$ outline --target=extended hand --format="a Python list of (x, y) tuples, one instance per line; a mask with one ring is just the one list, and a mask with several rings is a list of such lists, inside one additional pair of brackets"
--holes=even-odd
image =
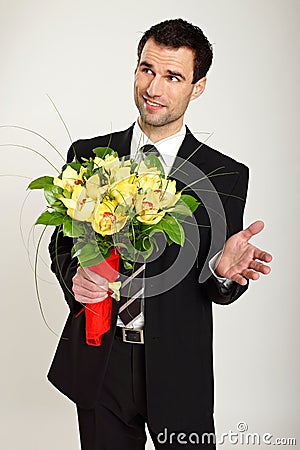
[(271, 270), (269, 266), (262, 263), (265, 262), (269, 263), (272, 259), (272, 255), (254, 246), (248, 242), (252, 236), (259, 233), (264, 227), (264, 223), (261, 221), (256, 221), (245, 229), (231, 236), (226, 242), (222, 253), (216, 263), (215, 272), (218, 276), (230, 279), (242, 285), (247, 285), (247, 279), (256, 280), (260, 277), (260, 273), (265, 274), (269, 274)]
[(99, 275), (91, 271), (87, 268), (83, 268), (79, 267), (76, 274), (73, 278), (73, 289), (75, 300), (81, 303), (88, 303), (90, 304), (97, 303), (104, 300), (107, 297), (109, 288), (107, 280)]

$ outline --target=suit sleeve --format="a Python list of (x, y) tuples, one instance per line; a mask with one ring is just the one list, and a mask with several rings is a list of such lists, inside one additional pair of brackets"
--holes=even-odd
[[(243, 217), (247, 194), (249, 175), (249, 169), (241, 163), (240, 166), (239, 175), (236, 182), (233, 187), (232, 191), (225, 201), (224, 206), (227, 224), (227, 239), (234, 234), (242, 230), (243, 228)], [(242, 286), (233, 281), (231, 286), (229, 288), (225, 288), (213, 274), (203, 283), (203, 286), (209, 299), (215, 303), (225, 305), (232, 303), (240, 297), (247, 289), (249, 285), (249, 280), (246, 285)]]
[(49, 250), (51, 261), (51, 269), (57, 277), (64, 294), (65, 299), (71, 311), (75, 314), (82, 308), (82, 305), (75, 300), (72, 289), (73, 284), (72, 279), (76, 273), (78, 265), (77, 258), (71, 258), (71, 251), (73, 244), (73, 239), (65, 236), (56, 228), (51, 238), (49, 246)]
[[(75, 300), (72, 289), (73, 284), (72, 279), (76, 273), (78, 265), (77, 258), (71, 258), (71, 251), (73, 244), (73, 239), (62, 235), (64, 234), (57, 227), (52, 235), (48, 248), (49, 250), (51, 261), (51, 270), (56, 276), (62, 289), (66, 301), (71, 311), (75, 314), (82, 308), (82, 305)], [(75, 143), (70, 146), (67, 157), (67, 162), (74, 160), (75, 150)]]

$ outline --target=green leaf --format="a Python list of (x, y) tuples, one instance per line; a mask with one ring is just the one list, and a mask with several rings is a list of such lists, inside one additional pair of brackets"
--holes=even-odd
[(124, 269), (127, 270), (132, 270), (134, 266), (133, 263), (132, 263), (127, 260), (123, 258), (122, 257)]
[[(73, 161), (69, 163), (66, 163), (62, 166), (61, 173), (62, 174), (67, 167), (69, 166), (75, 170), (79, 173), (81, 167), (81, 163), (80, 163), (77, 161)], [(61, 175), (59, 177), (61, 178)]]
[(163, 177), (165, 176), (164, 169), (158, 157), (152, 154), (149, 155), (145, 157), (144, 162), (147, 168), (155, 168), (160, 172)]
[(97, 157), (104, 159), (106, 155), (110, 155), (118, 157), (118, 154), (114, 150), (109, 147), (98, 147), (94, 149), (93, 150), (93, 151)]
[(157, 252), (159, 249), (159, 245), (156, 239), (156, 234), (158, 233), (162, 233), (165, 239), (168, 240), (166, 234), (162, 228), (159, 224), (155, 224), (157, 225), (147, 226), (142, 228), (147, 231), (142, 233), (144, 237), (140, 238), (137, 239), (135, 244), (134, 245), (135, 248), (141, 252), (142, 252), (144, 258), (146, 259), (150, 257), (153, 252), (154, 248), (155, 248)]
[(79, 221), (75, 220), (74, 220), (69, 216), (65, 216), (63, 223), (63, 232), (64, 236), (73, 237), (79, 237), (83, 235), (85, 231), (85, 227), (83, 223)]
[(170, 238), (166, 233), (165, 236), (167, 243), (169, 246), (174, 243), (172, 239), (170, 239)]
[[(158, 251), (158, 247), (154, 235), (157, 231), (158, 230), (154, 230), (150, 233), (149, 237), (145, 237), (142, 241), (141, 248), (142, 253), (145, 260), (150, 257), (153, 252), (153, 246), (155, 245), (156, 250)], [(159, 232), (161, 232), (160, 229)]]
[(185, 237), (183, 228), (181, 224), (179, 223), (175, 217), (166, 214), (156, 226), (156, 228), (159, 228), (166, 233), (170, 240), (182, 246), (183, 246)]
[(81, 267), (87, 267), (95, 265), (100, 263), (104, 259), (101, 255), (97, 255), (93, 258), (89, 259), (84, 259), (80, 256), (77, 257), (79, 263)]
[(78, 162), (72, 162), (65, 165), (67, 166), (65, 167), (69, 166), (75, 170), (79, 173), (81, 166), (82, 165)]
[(134, 161), (132, 161), (130, 169), (130, 173), (132, 174), (135, 173), (138, 166), (138, 163)]
[(115, 242), (114, 244), (116, 248), (120, 250), (120, 255), (123, 260), (127, 260), (132, 261), (134, 260), (135, 250), (136, 247), (134, 246), (132, 242), (126, 243), (128, 242)]
[(62, 194), (65, 198), (70, 199), (72, 195), (72, 193), (68, 191), (65, 189), (64, 189)]
[(41, 224), (53, 226), (57, 226), (62, 225), (65, 217), (64, 215), (57, 212), (53, 212), (45, 211), (39, 216), (35, 224)]
[(168, 209), (168, 213), (177, 218), (181, 219), (181, 220), (185, 218), (186, 217), (192, 216), (192, 214), (193, 214), (191, 210), (183, 200), (182, 202), (180, 198), (175, 205), (171, 208)]
[(44, 194), (47, 201), (50, 206), (54, 205), (58, 201), (59, 201), (58, 196), (63, 194), (63, 190), (61, 187), (54, 185), (46, 185), (44, 189)]
[(155, 237), (155, 234), (160, 233), (162, 233), (164, 238), (167, 240), (167, 234), (161, 229), (155, 225), (149, 236), (149, 238), (151, 246), (149, 250), (147, 251), (149, 252), (151, 248), (151, 254), (153, 250), (153, 245), (154, 245), (157, 252), (159, 251), (159, 245)]
[(152, 243), (151, 245), (150, 239), (147, 235), (142, 241), (142, 249), (146, 251), (149, 251), (152, 247)]
[(67, 214), (67, 208), (61, 203), (63, 202), (58, 201), (54, 203), (51, 207), (54, 211), (61, 213), (65, 215)]
[(192, 214), (196, 210), (200, 203), (200, 202), (196, 200), (193, 196), (186, 194), (184, 194), (180, 197), (183, 202), (185, 202), (188, 207), (191, 210)]
[(95, 242), (91, 242), (89, 243), (84, 244), (81, 246), (78, 242), (77, 245), (77, 250), (73, 256), (78, 258), (79, 264), (83, 267), (91, 266), (92, 265), (97, 264), (103, 260), (104, 259), (104, 255), (102, 255), (96, 243)]
[(48, 176), (43, 176), (34, 180), (28, 185), (27, 189), (32, 189), (30, 190), (37, 189), (43, 189), (48, 185), (53, 185), (53, 179), (55, 178)]

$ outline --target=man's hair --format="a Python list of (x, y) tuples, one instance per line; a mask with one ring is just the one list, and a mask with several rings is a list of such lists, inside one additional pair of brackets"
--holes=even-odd
[(140, 61), (142, 51), (148, 39), (153, 38), (156, 43), (166, 46), (175, 48), (184, 47), (190, 48), (194, 53), (194, 68), (192, 84), (195, 83), (206, 75), (211, 65), (213, 56), (212, 46), (200, 28), (182, 19), (170, 19), (172, 20), (167, 20), (153, 26), (145, 32), (139, 42), (137, 51), (138, 53), (138, 60)]

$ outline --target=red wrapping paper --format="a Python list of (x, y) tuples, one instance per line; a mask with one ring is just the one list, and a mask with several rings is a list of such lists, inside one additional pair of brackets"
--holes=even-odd
[[(109, 291), (107, 298), (100, 302), (92, 304), (87, 304), (80, 312), (85, 311), (86, 327), (86, 343), (91, 346), (101, 346), (102, 335), (110, 329), (112, 306), (112, 299), (111, 294)], [(102, 261), (98, 264), (88, 267), (88, 269), (105, 278), (110, 282), (114, 282), (118, 278), (119, 272), (119, 256), (116, 250), (112, 249), (109, 257)]]

